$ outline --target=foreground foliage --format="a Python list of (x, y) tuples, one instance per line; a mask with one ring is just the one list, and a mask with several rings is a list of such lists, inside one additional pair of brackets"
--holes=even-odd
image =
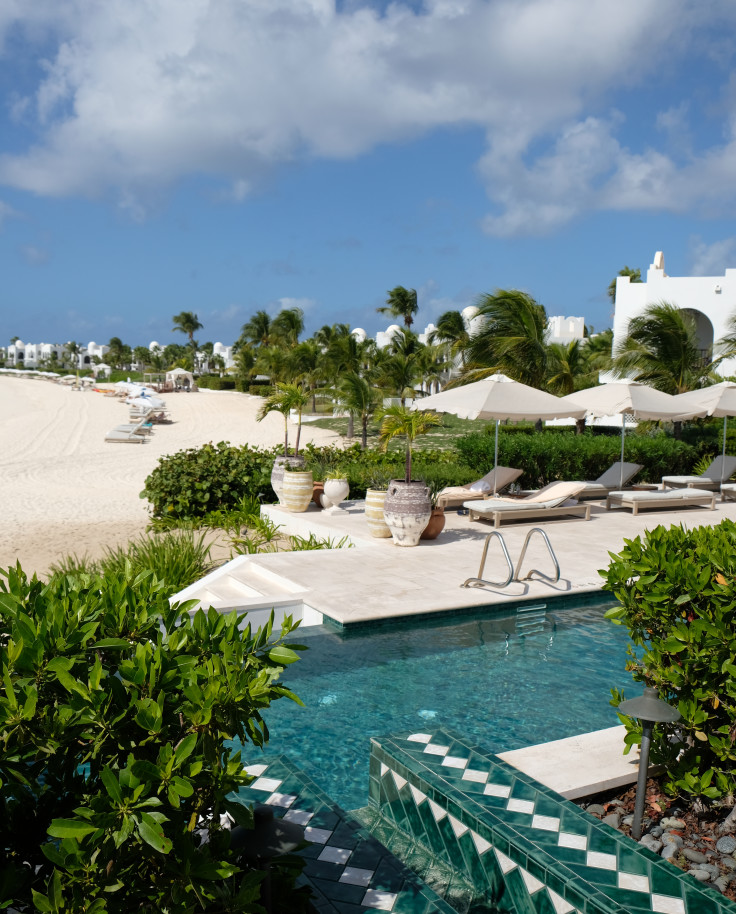
[[(0, 908), (46, 911), (124, 912), (263, 911), (257, 903), (261, 873), (244, 868), (231, 848), (225, 813), (247, 827), (252, 814), (234, 800), (233, 792), (251, 780), (225, 741), (235, 739), (261, 746), (270, 736), (261, 712), (279, 697), (298, 698), (277, 681), (285, 666), (298, 659), (297, 646), (284, 643), (294, 626), (287, 618), (279, 636), (272, 636), (272, 624), (255, 633), (239, 629), (237, 617), (199, 611), (191, 619), (182, 608), (171, 608), (159, 581), (149, 572), (121, 576), (55, 575), (48, 584), (27, 578), (18, 565), (0, 576), (0, 671), (4, 685), (0, 697), (0, 799)], [(291, 887), (293, 859), (273, 879), (274, 887)], [(288, 893), (278, 901), (278, 910), (296, 910)]]
[[(625, 543), (624, 549), (612, 558), (609, 568), (601, 572), (607, 588), (621, 604), (607, 614), (615, 622), (628, 627), (632, 643), (628, 667), (636, 680), (656, 687), (661, 697), (679, 710), (682, 720), (670, 728), (656, 727), (652, 747), (652, 763), (664, 765), (664, 780), (667, 792), (710, 799), (731, 798), (736, 790), (736, 538), (736, 524), (727, 520), (716, 526), (687, 530), (680, 526), (659, 527)], [(627, 746), (640, 742), (641, 732), (639, 723), (626, 718)], [(624, 697), (614, 690), (614, 705)], [(669, 740), (675, 730), (679, 738)]]

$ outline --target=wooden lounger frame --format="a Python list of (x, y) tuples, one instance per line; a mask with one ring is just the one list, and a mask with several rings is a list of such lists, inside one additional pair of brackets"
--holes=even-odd
[[(635, 517), (641, 509), (648, 509), (699, 506), (709, 507), (711, 511), (715, 509), (717, 493), (701, 492), (684, 496), (664, 498), (660, 497), (646, 497), (648, 493), (644, 492), (637, 493), (638, 498), (632, 498), (631, 493), (618, 492), (609, 494), (606, 500), (606, 510), (610, 510), (612, 507), (631, 508), (632, 513)], [(678, 491), (689, 491), (686, 489), (679, 489)]]

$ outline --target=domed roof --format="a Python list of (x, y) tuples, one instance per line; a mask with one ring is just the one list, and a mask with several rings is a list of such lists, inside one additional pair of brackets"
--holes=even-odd
[(470, 305), (465, 308), (461, 311), (462, 317), (467, 321), (471, 320), (479, 314), (479, 310), (475, 305)]
[(359, 342), (364, 342), (367, 337), (366, 331), (362, 328), (354, 328), (351, 335)]
[(386, 331), (385, 331), (387, 335), (391, 335), (392, 336), (396, 333), (401, 331), (400, 325), (393, 324), (388, 327)]
[(158, 349), (162, 348), (158, 342), (156, 341), (152, 341), (149, 345), (149, 351), (153, 351), (154, 349)]

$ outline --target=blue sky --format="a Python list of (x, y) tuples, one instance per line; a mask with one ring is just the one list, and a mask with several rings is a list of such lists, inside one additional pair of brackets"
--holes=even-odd
[(682, 0), (436, 0), (407, 3), (312, 0), (6, 0), (0, 7), (0, 346), (19, 335), (25, 342), (106, 342), (115, 335), (132, 345), (185, 340), (172, 329), (172, 314), (192, 309), (204, 324), (198, 339), (231, 343), (254, 311), (300, 305), (309, 331), (340, 320), (374, 333), (387, 323), (376, 311), (393, 285), (418, 289), (420, 329), (448, 308), (462, 308), (493, 288), (525, 288), (553, 314), (581, 315), (598, 330), (612, 324), (607, 284), (624, 264), (646, 270), (656, 250), (663, 250), (670, 275), (719, 274), (736, 264), (736, 76), (736, 4), (723, 0), (703, 4)]

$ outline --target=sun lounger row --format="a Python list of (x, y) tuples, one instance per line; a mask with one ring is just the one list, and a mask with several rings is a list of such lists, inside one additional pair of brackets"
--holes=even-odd
[(105, 441), (119, 443), (136, 443), (141, 444), (145, 442), (152, 432), (152, 427), (144, 417), (137, 422), (119, 425), (106, 434)]

